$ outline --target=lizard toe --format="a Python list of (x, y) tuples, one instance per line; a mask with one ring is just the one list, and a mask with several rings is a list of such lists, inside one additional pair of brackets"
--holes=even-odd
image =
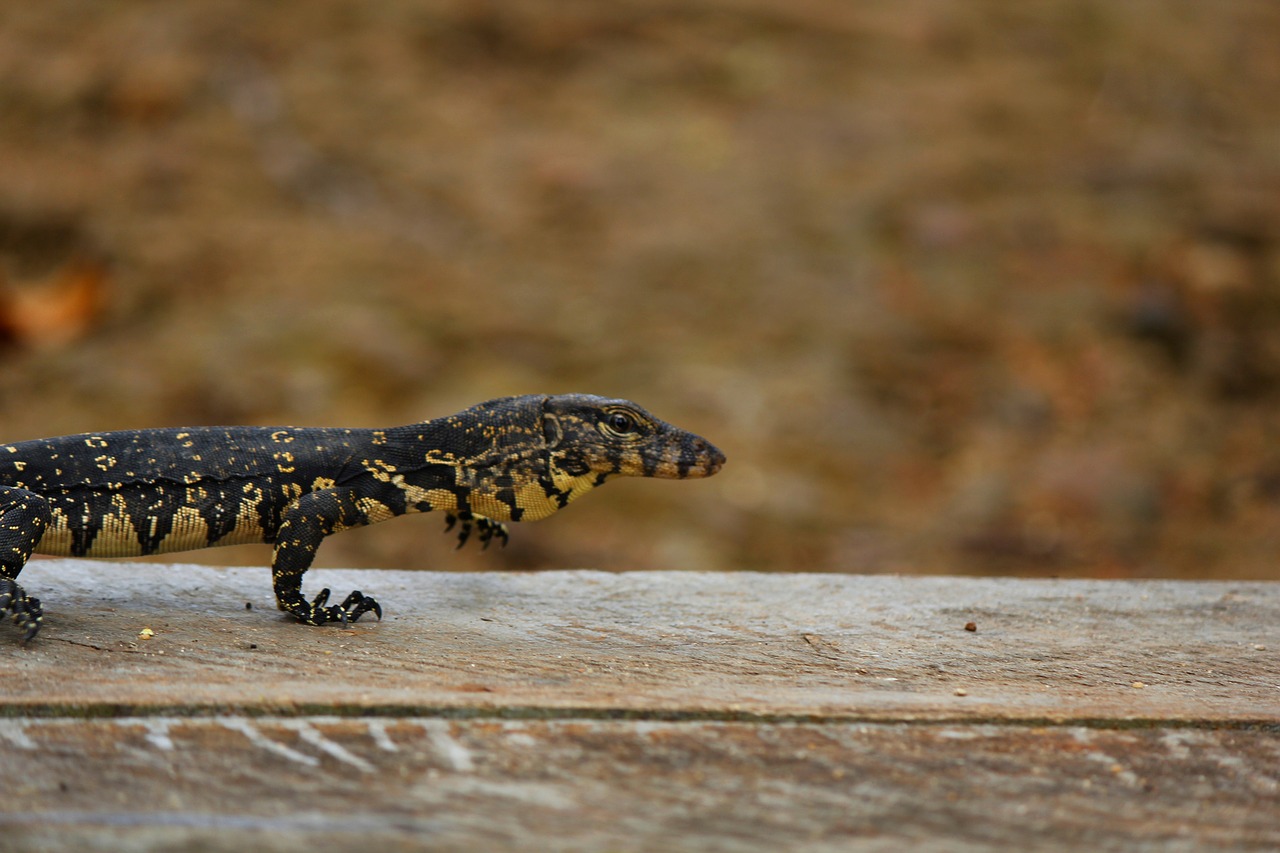
[(24, 631), (23, 642), (27, 642), (34, 638), (38, 632), (43, 618), (43, 610), (38, 598), (28, 596), (19, 584), (9, 578), (0, 578), (0, 618), (9, 617), (19, 629)]
[(365, 613), (373, 611), (380, 621), (382, 617), (382, 610), (380, 605), (374, 598), (364, 595), (361, 591), (357, 590), (350, 593), (344, 601), (341, 606), (351, 622), (355, 622)]
[(24, 644), (31, 641), (37, 634), (41, 626), (43, 617), (43, 610), (38, 598), (28, 596), (25, 603), (25, 616), (20, 620), (15, 616), (19, 628), (25, 628), (23, 639)]

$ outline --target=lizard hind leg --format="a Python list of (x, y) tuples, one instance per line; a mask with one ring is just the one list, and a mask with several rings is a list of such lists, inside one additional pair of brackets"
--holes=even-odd
[(43, 536), (50, 521), (51, 513), (47, 502), (38, 494), (18, 487), (0, 486), (0, 619), (8, 617), (24, 632), (23, 642), (31, 641), (39, 631), (43, 616), (43, 610), (38, 599), (28, 595), (15, 580)]

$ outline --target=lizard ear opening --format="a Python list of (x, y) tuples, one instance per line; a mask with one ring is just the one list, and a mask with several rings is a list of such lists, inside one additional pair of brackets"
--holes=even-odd
[(544, 411), (542, 428), (546, 447), (550, 450), (556, 449), (560, 444), (563, 438), (563, 429), (557, 417)]

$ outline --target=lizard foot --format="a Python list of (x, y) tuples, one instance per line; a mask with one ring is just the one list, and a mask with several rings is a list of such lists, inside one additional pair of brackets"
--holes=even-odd
[(509, 535), (505, 525), (483, 516), (478, 516), (468, 511), (461, 511), (457, 513), (448, 513), (445, 532), (451, 531), (456, 523), (461, 521), (461, 526), (459, 530), (457, 548), (461, 548), (469, 539), (473, 531), (478, 531), (478, 536), (483, 549), (487, 549), (495, 538), (500, 541), (504, 548), (509, 542)]
[(23, 642), (27, 642), (34, 638), (38, 632), (43, 618), (43, 612), (39, 599), (27, 595), (21, 586), (11, 579), (0, 578), (0, 618), (10, 617), (15, 624), (24, 631)]
[(382, 609), (376, 600), (357, 590), (350, 593), (340, 605), (326, 606), (330, 595), (330, 589), (324, 588), (310, 603), (299, 596), (296, 602), (285, 608), (301, 622), (311, 625), (320, 625), (337, 622), (345, 626), (351, 622), (355, 622), (367, 612), (374, 612), (380, 620), (382, 616)]

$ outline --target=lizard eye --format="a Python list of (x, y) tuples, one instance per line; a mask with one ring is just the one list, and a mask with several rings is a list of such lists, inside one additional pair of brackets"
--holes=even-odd
[(623, 412), (615, 412), (609, 414), (605, 422), (610, 432), (622, 435), (628, 434), (637, 431), (638, 425), (634, 417)]

